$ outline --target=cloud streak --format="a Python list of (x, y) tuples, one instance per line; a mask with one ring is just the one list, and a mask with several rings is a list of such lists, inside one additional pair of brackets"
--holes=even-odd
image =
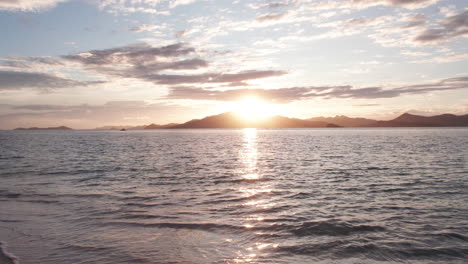
[[(104, 74), (126, 78), (133, 78), (157, 84), (168, 85), (193, 84), (202, 84), (225, 83), (234, 85), (243, 84), (243, 86), (245, 81), (264, 78), (279, 76), (286, 74), (288, 72), (273, 70), (259, 70), (255, 69), (237, 72), (226, 72), (218, 71), (214, 72), (206, 71), (209, 65), (209, 62), (197, 56), (195, 49), (183, 43), (179, 43), (160, 47), (154, 47), (147, 44), (140, 44), (102, 50), (94, 50), (86, 52), (64, 56), (62, 58), (69, 61), (77, 62), (83, 65), (86, 69)], [(182, 71), (187, 71), (183, 74), (175, 73), (168, 73), (168, 71)], [(206, 70), (203, 72), (186, 72), (194, 70)]]
[(363, 9), (377, 6), (393, 6), (400, 7), (408, 9), (417, 9), (426, 7), (434, 4), (442, 0), (350, 0), (348, 1), (324, 1), (317, 3), (311, 5), (315, 8), (322, 9), (349, 8)]
[(464, 12), (456, 15), (450, 16), (442, 20), (440, 24), (435, 27), (426, 29), (414, 38), (414, 42), (435, 44), (446, 42), (454, 38), (460, 37), (464, 37), (468, 36), (468, 11)]
[(0, 12), (1, 10), (12, 11), (40, 11), (51, 8), (55, 6), (59, 3), (69, 1), (67, 0), (0, 0)]
[(45, 89), (43, 90), (74, 87), (85, 86), (97, 84), (102, 83), (101, 81), (80, 81), (69, 79), (59, 77), (43, 73), (31, 72), (10, 71), (6, 71), (0, 70), (0, 91), (16, 90), (26, 88)]
[(271, 89), (246, 89), (224, 90), (224, 91), (184, 86), (172, 88), (167, 98), (172, 99), (209, 100), (220, 101), (235, 101), (247, 96), (255, 96), (274, 103), (287, 103), (298, 100), (314, 98), (333, 99), (345, 99), (349, 98), (356, 99), (368, 99), (391, 98), (397, 97), (405, 95), (421, 94), (433, 92), (455, 90), (468, 88), (468, 77), (462, 77), (458, 78), (451, 78), (442, 80), (438, 82), (404, 86), (397, 87), (393, 88), (375, 87), (355, 88), (349, 85), (341, 86), (315, 86)]

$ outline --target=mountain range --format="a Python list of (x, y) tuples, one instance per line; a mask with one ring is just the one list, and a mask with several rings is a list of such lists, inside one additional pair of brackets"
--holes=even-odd
[(200, 119), (194, 119), (181, 124), (172, 124), (161, 125), (153, 124), (141, 126), (107, 126), (96, 129), (173, 129), (218, 128), (248, 128), (252, 127), (259, 128), (321, 128), (352, 127), (461, 127), (468, 126), (468, 115), (461, 115), (445, 114), (427, 117), (405, 113), (394, 119), (386, 121), (382, 121), (364, 118), (353, 118), (341, 115), (333, 117), (317, 117), (306, 119), (292, 118), (281, 116), (274, 116), (253, 121), (244, 119), (234, 113), (229, 112), (211, 116)]

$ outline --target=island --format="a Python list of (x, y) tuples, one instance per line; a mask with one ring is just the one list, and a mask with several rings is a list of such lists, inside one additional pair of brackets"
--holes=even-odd
[(16, 128), (13, 130), (71, 130), (73, 129), (65, 126), (59, 126), (57, 127), (51, 127), (41, 128), (37, 127), (23, 128)]
[(320, 128), (335, 128), (358, 127), (464, 127), (468, 126), (468, 115), (461, 115), (445, 114), (433, 116), (423, 116), (405, 113), (394, 119), (385, 121), (356, 117), (348, 117), (343, 115), (339, 115), (334, 117), (318, 117), (303, 119), (280, 116), (274, 116), (251, 120), (239, 117), (236, 113), (227, 112), (216, 115), (209, 116), (199, 119), (194, 119), (181, 124), (172, 123), (163, 125), (153, 124), (137, 126), (110, 126), (100, 127), (96, 129), (176, 129), (223, 128), (229, 129), (246, 128)]

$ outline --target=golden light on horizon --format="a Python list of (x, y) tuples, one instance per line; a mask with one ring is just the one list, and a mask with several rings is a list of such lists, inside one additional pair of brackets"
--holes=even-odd
[(248, 96), (234, 103), (232, 111), (238, 115), (243, 119), (250, 121), (261, 119), (272, 116), (277, 114), (277, 112), (274, 105), (265, 103), (262, 99), (255, 96)]

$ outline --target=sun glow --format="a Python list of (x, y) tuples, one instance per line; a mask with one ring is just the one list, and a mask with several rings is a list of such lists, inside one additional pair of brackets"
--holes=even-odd
[(242, 99), (241, 101), (235, 102), (232, 111), (237, 114), (242, 118), (251, 121), (261, 119), (275, 115), (276, 113), (274, 105), (268, 104), (264, 102), (260, 99), (254, 96), (250, 96)]

